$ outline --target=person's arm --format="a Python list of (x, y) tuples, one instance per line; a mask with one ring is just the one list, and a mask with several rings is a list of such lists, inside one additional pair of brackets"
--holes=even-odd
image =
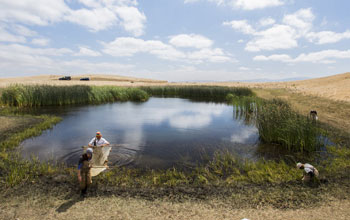
[(88, 146), (91, 147), (93, 146), (93, 143), (95, 139), (94, 137), (89, 143)]
[(110, 143), (104, 139), (103, 140), (103, 144), (101, 145), (102, 147), (110, 145)]

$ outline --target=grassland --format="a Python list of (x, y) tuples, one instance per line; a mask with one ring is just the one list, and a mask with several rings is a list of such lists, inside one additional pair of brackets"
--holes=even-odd
[[(172, 169), (166, 171), (146, 171), (127, 169), (114, 169), (105, 173), (94, 180), (90, 195), (84, 202), (77, 197), (75, 170), (61, 168), (59, 173), (52, 167), (42, 164), (25, 168), (25, 172), (30, 176), (16, 178), (12, 187), (6, 186), (7, 180), (0, 184), (1, 198), (0, 217), (5, 218), (36, 219), (44, 214), (49, 219), (64, 219), (68, 217), (75, 219), (98, 217), (108, 219), (142, 219), (146, 217), (156, 219), (163, 219), (167, 217), (179, 219), (241, 219), (245, 217), (252, 219), (349, 219), (349, 208), (350, 182), (349, 161), (350, 155), (346, 136), (349, 130), (349, 103), (298, 94), (285, 89), (255, 89), (254, 92), (260, 97), (267, 99), (280, 98), (288, 101), (292, 108), (302, 115), (307, 115), (310, 109), (316, 109), (319, 113), (321, 125), (328, 129), (334, 137), (338, 137), (341, 148), (329, 148), (330, 157), (318, 162), (321, 175), (321, 184), (317, 187), (304, 186), (300, 183), (301, 173), (296, 170), (292, 164), (269, 161), (261, 161), (255, 164), (240, 160), (227, 153), (219, 154), (204, 166), (187, 171)], [(16, 127), (12, 124), (28, 123), (33, 128), (34, 124), (17, 118), (7, 124)], [(2, 115), (4, 121), (11, 117)], [(26, 131), (15, 133), (11, 130), (12, 134), (26, 133)], [(18, 168), (27, 166), (19, 163)], [(95, 209), (85, 208), (93, 205)]]

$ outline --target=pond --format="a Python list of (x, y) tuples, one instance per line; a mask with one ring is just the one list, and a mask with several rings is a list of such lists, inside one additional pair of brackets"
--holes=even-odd
[(41, 108), (40, 112), (55, 114), (64, 119), (53, 128), (46, 131), (40, 136), (25, 140), (21, 145), (22, 155), (26, 158), (33, 156), (37, 157), (42, 161), (52, 160), (70, 165), (76, 164), (82, 152), (82, 146), (87, 144), (93, 138), (96, 131), (101, 131), (103, 137), (111, 143), (112, 149), (109, 159), (109, 165), (126, 165), (145, 168), (161, 169), (188, 163), (202, 162), (206, 158), (211, 157), (216, 150), (227, 150), (238, 155), (243, 158), (255, 158), (259, 140), (258, 129), (253, 125), (249, 125), (243, 121), (236, 119), (234, 108), (226, 104), (195, 102), (186, 99), (172, 98), (150, 98), (146, 103), (120, 102), (100, 105), (78, 106), (69, 106), (57, 108)]

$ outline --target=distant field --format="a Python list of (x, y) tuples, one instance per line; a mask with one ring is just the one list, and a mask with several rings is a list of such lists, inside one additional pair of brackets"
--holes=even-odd
[[(243, 87), (267, 89), (285, 89), (293, 93), (297, 93), (305, 95), (321, 97), (337, 101), (343, 101), (350, 102), (350, 72), (341, 74), (321, 78), (306, 80), (283, 82), (259, 83), (231, 82), (194, 83), (196, 82), (186, 83), (170, 83), (166, 81), (158, 80), (129, 77), (113, 75), (87, 75), (73, 76), (71, 81), (59, 81), (58, 79), (61, 75), (46, 75), (27, 77), (4, 78), (0, 78), (0, 87), (4, 87), (14, 83), (33, 84), (67, 85), (101, 85), (132, 86), (155, 86), (159, 85), (163, 86), (172, 85), (206, 85), (236, 87)], [(78, 80), (83, 77), (90, 77), (91, 81), (80, 81)]]
[[(72, 76), (72, 80), (57, 80), (63, 75), (41, 75), (39, 76), (20, 77), (6, 78), (0, 78), (0, 87), (5, 87), (9, 85), (18, 83), (25, 84), (37, 84), (60, 85), (95, 85), (100, 86), (105, 85), (128, 86), (134, 86), (151, 85), (158, 84), (162, 85), (168, 81), (155, 80), (130, 77), (119, 76), (115, 75), (88, 75)], [(89, 77), (91, 81), (80, 81), (80, 78), (84, 77)]]

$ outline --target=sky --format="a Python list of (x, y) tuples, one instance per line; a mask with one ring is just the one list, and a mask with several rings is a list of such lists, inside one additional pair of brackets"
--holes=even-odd
[(171, 0), (25, 0), (18, 1), (9, 0), (0, 0), (0, 77), (27, 76), (45, 74), (72, 75), (95, 74), (112, 74), (172, 81), (219, 81), (274, 80), (314, 78), (348, 72), (350, 67), (350, 1), (346, 0)]

